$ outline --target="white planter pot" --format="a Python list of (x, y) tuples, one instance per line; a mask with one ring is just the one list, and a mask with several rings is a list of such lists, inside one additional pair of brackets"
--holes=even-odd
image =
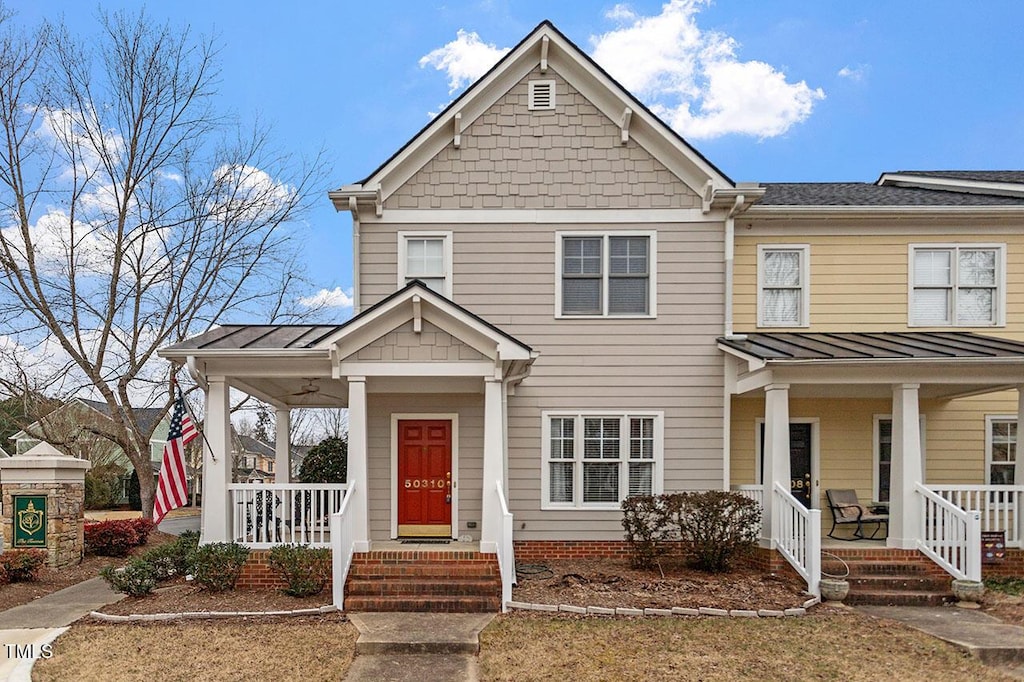
[(840, 602), (848, 596), (849, 588), (849, 584), (846, 580), (826, 578), (821, 578), (819, 585), (822, 598), (827, 601), (833, 601)]

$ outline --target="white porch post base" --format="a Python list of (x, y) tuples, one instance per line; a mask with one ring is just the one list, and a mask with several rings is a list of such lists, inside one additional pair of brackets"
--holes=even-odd
[(360, 376), (349, 376), (349, 431), (347, 477), (347, 482), (357, 484), (353, 500), (348, 512), (354, 515), (354, 541), (356, 545), (356, 551), (367, 551), (369, 543), (368, 510), (367, 415), (366, 379)]
[(918, 384), (898, 384), (893, 387), (892, 416), (892, 448), (890, 486), (890, 519), (887, 546), (902, 549), (917, 549), (923, 522), (921, 502), (915, 490), (915, 484), (921, 481), (922, 463), (920, 433)]
[(206, 390), (204, 432), (205, 437), (203, 459), (201, 537), (203, 543), (232, 541), (230, 499), (227, 486), (232, 482), (232, 461), (229, 443), (229, 388), (224, 377), (207, 377), (208, 386)]
[(291, 483), (291, 476), (290, 425), (290, 409), (277, 409), (275, 421), (275, 466), (274, 474), (276, 483)]
[(772, 384), (765, 387), (765, 428), (762, 477), (763, 492), (762, 545), (774, 549), (777, 535), (775, 531), (774, 498), (774, 483), (779, 481), (788, 491), (790, 484), (790, 445), (788, 384)]
[(496, 491), (496, 483), (503, 478), (503, 450), (502, 383), (500, 379), (485, 379), (483, 475), (481, 534), (480, 548), (482, 552), (494, 553), (498, 552), (498, 544), (502, 515)]

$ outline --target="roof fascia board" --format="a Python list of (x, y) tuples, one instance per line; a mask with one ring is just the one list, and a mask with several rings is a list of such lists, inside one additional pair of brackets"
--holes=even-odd
[[(768, 366), (771, 370), (776, 381), (793, 385), (847, 384), (851, 385), (870, 384), (893, 385), (903, 383), (915, 383), (923, 385), (982, 385), (1001, 386), (1007, 383), (1007, 365), (1003, 363), (974, 363), (966, 368), (962, 361), (942, 362), (898, 362), (886, 361), (870, 363), (820, 363), (816, 365), (769, 362)], [(1024, 381), (1024, 362), (1017, 361), (1014, 368), (1020, 370)]]
[(747, 362), (748, 367), (746, 372), (753, 372), (764, 367), (767, 363), (765, 360), (744, 352), (729, 345), (723, 342), (719, 342), (717, 347), (721, 350), (741, 360)]
[(880, 186), (893, 186), (912, 187), (924, 189), (934, 189), (964, 193), (981, 194), (989, 194), (1001, 196), (1024, 197), (1024, 183), (1014, 183), (972, 180), (946, 177), (939, 177), (893, 173), (886, 173), (881, 175), (876, 184)]

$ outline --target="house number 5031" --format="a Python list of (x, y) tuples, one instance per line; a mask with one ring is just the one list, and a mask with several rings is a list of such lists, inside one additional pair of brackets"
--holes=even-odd
[(446, 487), (446, 483), (444, 479), (405, 479), (404, 484), (406, 489), (442, 489)]

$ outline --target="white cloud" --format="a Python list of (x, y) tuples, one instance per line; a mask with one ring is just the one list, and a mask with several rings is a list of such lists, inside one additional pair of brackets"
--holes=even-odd
[(352, 308), (353, 304), (351, 290), (347, 291), (342, 290), (340, 286), (332, 290), (322, 289), (312, 296), (299, 298), (299, 303), (304, 306), (311, 309), (326, 308)]
[(741, 61), (736, 55), (738, 44), (733, 38), (718, 32), (701, 30), (696, 23), (696, 16), (708, 0), (672, 0), (663, 6), (660, 15), (644, 17), (618, 4), (605, 16), (622, 24), (619, 28), (591, 38), (595, 60), (677, 131), (687, 137), (708, 139), (728, 134), (741, 134), (764, 138), (781, 135), (811, 115), (815, 103), (826, 96), (820, 88), (811, 88), (803, 81), (791, 83), (781, 71), (763, 61)]
[(419, 67), (433, 66), (436, 70), (446, 72), (448, 77), (449, 95), (479, 78), (491, 68), (511, 48), (498, 48), (495, 44), (485, 44), (476, 32), (468, 32), (459, 28), (456, 40), (433, 50), (419, 60)]
[(842, 78), (848, 79), (855, 82), (859, 82), (865, 79), (869, 70), (869, 65), (858, 65), (855, 67), (845, 66), (838, 71), (837, 75)]

